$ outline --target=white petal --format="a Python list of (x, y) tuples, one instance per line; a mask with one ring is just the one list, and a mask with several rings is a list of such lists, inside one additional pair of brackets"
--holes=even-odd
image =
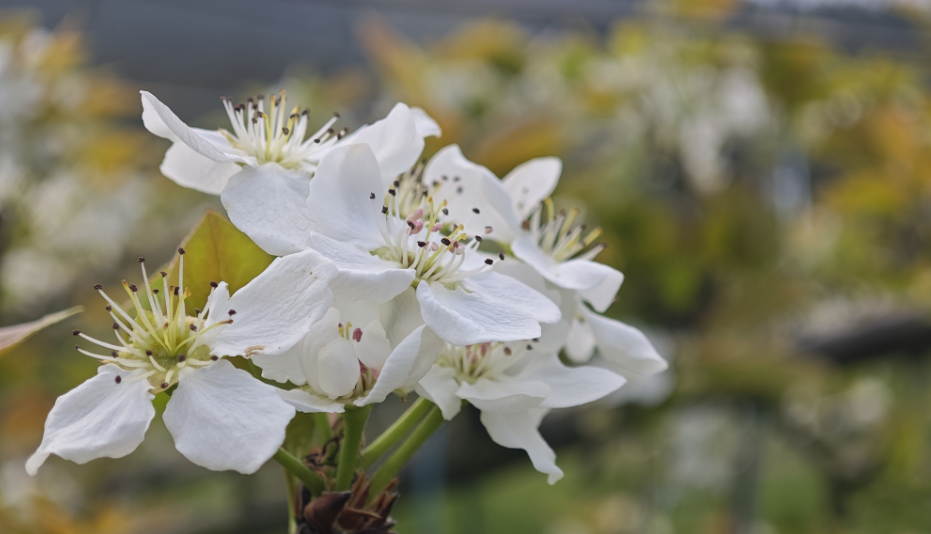
[[(371, 322), (362, 329), (362, 336), (360, 341), (354, 344), (354, 351), (358, 360), (368, 367), (377, 370), (381, 370), (392, 351), (391, 346), (388, 340), (384, 329), (378, 320)], [(356, 327), (354, 323), (353, 328)]]
[[(33, 476), (51, 453), (66, 459), (81, 464), (102, 457), (118, 458), (128, 455), (143, 441), (145, 433), (155, 413), (149, 383), (144, 380), (129, 380), (131, 374), (111, 363), (98, 368), (98, 374), (64, 395), (58, 398), (45, 423), (45, 433), (38, 449), (26, 462), (26, 471)], [(116, 383), (116, 377), (121, 377), (121, 383)]]
[(413, 332), (398, 345), (388, 358), (380, 373), (375, 385), (367, 397), (356, 401), (356, 405), (361, 406), (384, 401), (388, 394), (397, 389), (411, 387), (419, 382), (430, 369), (444, 344), (427, 326), (422, 326)]
[(546, 410), (538, 409), (525, 412), (503, 413), (490, 413), (482, 412), (481, 420), (493, 441), (502, 446), (509, 448), (524, 449), (528, 454), (535, 468), (539, 471), (549, 475), (548, 482), (553, 484), (563, 477), (563, 473), (555, 464), (556, 455), (539, 433), (538, 428), (542, 417), (546, 414)]
[(422, 108), (416, 107), (411, 107), (410, 110), (413, 116), (415, 124), (415, 127), (419, 135), (424, 138), (432, 136), (437, 138), (441, 137), (442, 133), (441, 129), (437, 122), (425, 112)]
[(340, 311), (334, 307), (328, 310), (323, 318), (313, 323), (304, 339), (296, 345), (301, 350), (300, 363), (307, 382), (314, 391), (321, 391), (318, 364), (319, 353), (322, 348), (339, 337), (338, 326), (340, 322)]
[(210, 345), (213, 355), (233, 355), (280, 354), (301, 340), (314, 322), (323, 317), (332, 302), (332, 295), (327, 286), (336, 274), (333, 264), (314, 251), (307, 251), (276, 259), (265, 271), (234, 294), (229, 301), (229, 306), (237, 312), (233, 323), (226, 326)]
[(454, 345), (463, 346), (485, 342), (526, 340), (539, 337), (541, 333), (540, 324), (530, 316), (483, 293), (475, 292), (469, 293), (459, 287), (451, 291), (441, 284), (421, 282), (418, 286), (416, 292), (424, 321), (441, 339)]
[(392, 346), (396, 346), (413, 331), (424, 323), (421, 314), (420, 305), (417, 299), (415, 288), (410, 287), (399, 295), (380, 305), (379, 309), (380, 321), (384, 327), (389, 341)]
[(492, 380), (485, 378), (480, 378), (475, 384), (463, 383), (457, 391), (457, 396), (466, 400), (482, 411), (494, 412), (498, 413), (522, 411), (539, 406), (552, 391), (548, 384), (530, 379), (508, 377), (500, 380)]
[(544, 157), (530, 160), (516, 167), (502, 179), (502, 185), (511, 197), (515, 213), (520, 221), (528, 218), (535, 207), (541, 202), (551, 195), (557, 184), (562, 170), (562, 163), (560, 159), (555, 157)]
[(236, 368), (224, 359), (202, 369), (185, 368), (180, 373), (178, 387), (168, 403), (163, 419), (175, 442), (176, 448), (193, 463), (215, 471), (234, 470), (244, 474), (252, 474), (274, 454), (283, 441), (287, 424), (294, 417), (295, 409), (279, 397), (277, 389), (255, 379), (247, 372)]
[(444, 419), (451, 420), (461, 411), (462, 401), (456, 394), (460, 384), (455, 378), (455, 371), (451, 368), (434, 365), (418, 383), (415, 390), (419, 395), (434, 403), (441, 409)]
[(227, 319), (227, 313), (229, 309), (229, 291), (227, 282), (221, 281), (216, 288), (213, 288), (209, 295), (205, 306), (205, 310), (207, 317), (204, 323), (204, 327), (208, 327)]
[(275, 163), (268, 163), (257, 167), (248, 167), (231, 177), (221, 196), (221, 201), (234, 225), (246, 234), (270, 255), (282, 256), (304, 250), (311, 225), (306, 202), (308, 197), (310, 177), (304, 172), (285, 169)]
[(562, 315), (558, 306), (552, 301), (533, 289), (511, 277), (495, 272), (484, 272), (464, 280), (462, 284), (466, 290), (485, 295), (491, 300), (510, 307), (541, 322), (550, 324), (558, 322)]
[(563, 320), (554, 324), (541, 324), (542, 333), (538, 341), (534, 343), (534, 349), (546, 354), (558, 354), (566, 345), (570, 330), (570, 325), (569, 321)]
[(412, 269), (401, 269), (398, 264), (386, 261), (372, 255), (359, 245), (341, 242), (313, 232), (308, 239), (309, 246), (334, 262), (340, 272), (332, 284), (332, 291), (342, 304), (364, 299), (379, 303), (387, 302), (407, 289), (414, 280), (415, 274)]
[(589, 310), (583, 305), (579, 305), (579, 312), (591, 329), (597, 344), (599, 351), (614, 370), (623, 376), (627, 371), (639, 374), (654, 374), (664, 371), (668, 366), (667, 362), (658, 354), (644, 334), (637, 329), (615, 320), (601, 316)]
[(342, 337), (338, 337), (320, 349), (317, 358), (317, 374), (321, 391), (332, 398), (341, 397), (351, 392), (355, 386), (360, 376), (360, 366), (351, 342)]
[(227, 184), (231, 176), (241, 171), (242, 167), (230, 161), (218, 162), (201, 154), (182, 142), (176, 142), (167, 150), (160, 168), (161, 173), (178, 184), (208, 194), (219, 195)]
[(606, 369), (595, 367), (582, 367), (570, 368), (561, 363), (556, 353), (545, 356), (541, 356), (536, 359), (521, 373), (520, 378), (542, 382), (550, 386), (551, 391), (541, 405), (545, 408), (565, 408), (583, 405), (604, 397), (615, 391), (625, 384), (626, 380), (620, 376)]
[(591, 288), (578, 291), (579, 296), (585, 301), (591, 304), (596, 311), (602, 313), (612, 304), (619, 289), (623, 282), (624, 278), (623, 274), (618, 271), (611, 269), (607, 277), (605, 277), (601, 284)]
[[(556, 262), (542, 251), (531, 235), (525, 233), (511, 244), (512, 251), (516, 257), (530, 265), (553, 284), (566, 289), (583, 290), (597, 288), (601, 291), (609, 291), (615, 282), (618, 289), (623, 278), (622, 274), (609, 266), (584, 259)], [(609, 303), (614, 300), (617, 288), (610, 295), (594, 294), (599, 303), (605, 302)]]
[(233, 161), (231, 157), (223, 152), (208, 140), (201, 136), (177, 117), (170, 109), (149, 92), (140, 91), (143, 109), (142, 117), (144, 125), (151, 133), (175, 142), (183, 143), (198, 153), (216, 162), (224, 163)]
[[(520, 229), (520, 224), (513, 211), (510, 197), (498, 178), (486, 168), (471, 162), (466, 159), (457, 145), (449, 145), (438, 152), (430, 161), (424, 170), (424, 183), (428, 185), (435, 183), (440, 187), (432, 195), (437, 202), (448, 201), (449, 218), (455, 222), (463, 224), (467, 233), (485, 235), (485, 228), (490, 226), (493, 230), (489, 237), (501, 242), (509, 242), (517, 236)], [(478, 209), (480, 213), (475, 213), (473, 209)]]
[(377, 217), (385, 218), (381, 211), (387, 188), (382, 185), (381, 171), (371, 148), (363, 143), (335, 147), (321, 162), (309, 187), (309, 194), (306, 198), (307, 211), (312, 229), (330, 238), (347, 243), (358, 243), (368, 250), (374, 250), (385, 245)]
[(279, 396), (298, 411), (305, 413), (343, 413), (345, 410), (345, 404), (330, 399), (313, 395), (301, 389), (293, 389), (288, 391), (278, 390)]
[(594, 335), (588, 325), (575, 317), (572, 321), (566, 344), (566, 353), (572, 362), (577, 363), (584, 363), (590, 361), (596, 345)]
[(283, 353), (276, 355), (256, 355), (251, 358), (252, 362), (262, 370), (261, 376), (267, 379), (274, 380), (281, 383), (290, 382), (296, 385), (305, 385), (307, 381), (300, 361), (303, 356), (303, 350), (304, 346), (302, 340)]
[(384, 189), (400, 174), (409, 170), (417, 161), (424, 148), (423, 134), (417, 127), (427, 127), (422, 121), (426, 114), (418, 115), (403, 103), (397, 103), (387, 116), (371, 125), (360, 128), (351, 140), (352, 143), (364, 143), (370, 146), (380, 169)]

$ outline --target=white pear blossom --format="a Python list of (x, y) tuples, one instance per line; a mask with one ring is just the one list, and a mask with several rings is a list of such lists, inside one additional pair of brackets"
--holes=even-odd
[[(246, 474), (255, 472), (277, 449), (283, 440), (286, 425), (294, 415), (294, 408), (279, 398), (277, 390), (234, 366), (222, 356), (279, 354), (292, 347), (327, 310), (333, 298), (326, 285), (336, 275), (332, 263), (312, 251), (275, 260), (266, 271), (230, 297), (226, 282), (214, 283), (204, 310), (189, 315), (185, 300), (190, 294), (179, 275), (178, 287), (171, 286), (163, 271), (160, 284), (150, 284), (142, 258), (143, 289), (123, 281), (124, 290), (134, 309), (134, 316), (124, 310), (98, 284), (95, 288), (107, 302), (116, 338), (114, 343), (98, 340), (77, 330), (72, 333), (109, 351), (102, 355), (76, 346), (77, 351), (101, 362), (97, 375), (58, 399), (46, 421), (44, 438), (35, 454), (27, 462), (27, 471), (34, 475), (51, 453), (81, 464), (100, 457), (122, 457), (133, 451), (142, 441), (155, 412), (151, 401), (158, 392), (172, 393), (163, 417), (179, 451), (195, 464), (214, 470), (235, 470)], [(183, 274), (183, 248), (179, 270)]]
[(562, 478), (563, 473), (555, 463), (556, 455), (539, 433), (538, 426), (550, 409), (578, 406), (597, 400), (615, 391), (625, 383), (625, 379), (608, 370), (595, 367), (570, 368), (560, 362), (551, 343), (541, 338), (540, 342), (500, 343), (486, 343), (463, 347), (447, 345), (438, 357), (436, 363), (419, 383), (415, 391), (439, 406), (445, 419), (452, 419), (460, 410), (464, 399), (481, 411), (481, 420), (492, 439), (503, 447), (525, 449), (537, 471), (547, 474), (550, 485)]
[(298, 410), (304, 412), (343, 412), (346, 404), (360, 406), (381, 402), (394, 390), (410, 390), (427, 373), (444, 343), (421, 321), (414, 289), (409, 289), (390, 301), (379, 305), (367, 300), (357, 301), (351, 304), (338, 304), (330, 308), (322, 319), (313, 325), (304, 339), (282, 355), (254, 357), (255, 363), (263, 369), (263, 376), (281, 382), (289, 381), (300, 387), (281, 392), (281, 396)]
[(154, 134), (172, 141), (160, 168), (163, 174), (180, 185), (219, 196), (232, 222), (271, 254), (284, 255), (294, 251), (283, 247), (277, 233), (266, 231), (268, 223), (307, 230), (308, 224), (303, 204), (307, 196), (309, 180), (323, 156), (335, 147), (355, 143), (366, 143), (370, 145), (382, 169), (386, 183), (415, 164), (424, 146), (424, 137), (441, 135), (439, 126), (421, 110), (398, 103), (385, 118), (349, 134), (347, 127), (337, 132), (332, 127), (339, 117), (335, 115), (309, 136), (309, 112), (298, 107), (288, 108), (284, 91), (268, 97), (268, 107), (262, 95), (237, 104), (224, 97), (223, 102), (231, 123), (231, 129), (207, 130), (189, 127), (151, 93), (142, 90), (143, 121), (146, 128)]
[[(456, 145), (451, 145), (438, 152), (426, 167), (423, 180), (437, 184), (435, 196), (448, 202), (451, 218), (471, 231), (495, 225), (489, 236), (508, 248), (520, 262), (501, 262), (495, 269), (515, 278), (545, 294), (552, 288), (559, 291), (559, 296), (549, 296), (561, 305), (563, 320), (569, 325), (564, 347), (568, 356), (578, 364), (591, 359), (596, 346), (612, 369), (630, 380), (664, 371), (668, 366), (640, 331), (621, 322), (601, 316), (588, 307), (602, 313), (612, 303), (624, 279), (623, 274), (611, 267), (593, 261), (602, 246), (590, 247), (600, 234), (598, 229), (586, 234), (583, 226), (573, 226), (579, 210), (556, 213), (549, 197), (557, 184), (562, 166), (559, 158), (538, 158), (518, 166), (500, 181), (487, 169), (467, 160)], [(479, 211), (470, 210), (469, 206), (480, 204), (489, 208)]]
[(512, 278), (492, 271), (493, 259), (480, 256), (476, 251), (483, 237), (467, 234), (461, 226), (446, 224), (448, 212), (445, 203), (436, 203), (419, 179), (418, 170), (406, 173), (386, 187), (382, 180), (382, 172), (370, 147), (362, 143), (334, 148), (321, 162), (311, 183), (306, 207), (312, 232), (269, 224), (268, 231), (288, 236), (295, 249), (308, 248), (316, 250), (335, 263), (340, 272), (334, 282), (334, 294), (347, 303), (364, 299), (383, 304), (414, 286), (423, 322), (444, 341), (464, 345), (497, 340), (508, 341), (538, 337), (541, 332), (540, 323), (555, 323), (561, 318), (558, 307), (537, 292)]

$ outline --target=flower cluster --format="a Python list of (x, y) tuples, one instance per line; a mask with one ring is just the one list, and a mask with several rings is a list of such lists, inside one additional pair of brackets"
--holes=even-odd
[[(557, 158), (532, 159), (501, 179), (467, 159), (454, 144), (421, 162), (425, 136), (440, 136), (440, 127), (421, 110), (398, 103), (386, 118), (352, 132), (332, 129), (337, 117), (326, 119), (313, 134), (308, 110), (287, 107), (284, 93), (237, 102), (222, 100), (233, 126), (213, 132), (190, 128), (150, 93), (142, 92), (143, 123), (153, 133), (173, 142), (160, 169), (180, 185), (219, 195), (232, 223), (268, 253), (278, 257), (264, 272), (231, 295), (225, 282), (213, 283), (205, 309), (190, 310), (182, 274), (174, 286), (165, 272), (150, 281), (142, 260), (142, 285), (123, 283), (128, 311), (97, 286), (113, 319), (116, 342), (106, 342), (75, 331), (76, 335), (104, 350), (76, 349), (102, 363), (97, 375), (59, 399), (47, 420), (45, 438), (27, 468), (33, 474), (51, 453), (78, 462), (126, 455), (139, 445), (155, 412), (151, 400), (160, 393), (172, 395), (163, 417), (179, 451), (199, 466), (251, 473), (275, 454), (295, 413), (344, 413), (345, 429), (340, 462), (354, 462), (359, 442), (351, 439), (358, 415), (390, 395), (416, 392), (441, 418), (452, 419), (466, 402), (476, 407), (491, 438), (502, 446), (526, 450), (534, 466), (555, 483), (563, 474), (537, 428), (549, 409), (578, 406), (607, 396), (628, 381), (665, 370), (666, 364), (641, 331), (601, 315), (612, 302), (624, 278), (619, 271), (596, 262), (598, 232), (576, 224), (579, 211), (556, 212), (550, 198), (562, 169)], [(261, 380), (223, 359), (243, 355), (261, 370)], [(348, 482), (341, 464), (335, 489), (348, 489)], [(596, 351), (604, 358), (601, 366), (587, 364)], [(398, 436), (373, 443), (376, 451)], [(373, 489), (384, 483), (375, 475)]]

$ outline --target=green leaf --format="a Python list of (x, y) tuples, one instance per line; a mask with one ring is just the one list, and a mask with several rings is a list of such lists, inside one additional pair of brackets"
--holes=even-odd
[(83, 311), (83, 306), (78, 306), (69, 309), (47, 315), (35, 321), (0, 328), (0, 357), (35, 333), (44, 328)]
[[(221, 215), (213, 210), (207, 210), (203, 218), (183, 242), (181, 247), (185, 250), (184, 261), (184, 286), (190, 290), (189, 307), (204, 308), (211, 288), (209, 282), (227, 282), (231, 294), (244, 286), (268, 267), (275, 258), (266, 253), (247, 236)], [(169, 280), (177, 281), (178, 275), (179, 256), (177, 252), (168, 267)]]

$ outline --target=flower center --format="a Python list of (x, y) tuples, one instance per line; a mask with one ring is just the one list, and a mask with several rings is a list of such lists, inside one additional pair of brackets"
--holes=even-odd
[[(462, 225), (452, 225), (444, 221), (450, 216), (446, 200), (436, 205), (429, 189), (420, 182), (421, 167), (401, 176), (386, 193), (380, 208), (384, 216), (384, 225), (379, 218), (379, 228), (386, 245), (371, 252), (380, 258), (398, 263), (404, 268), (413, 269), (416, 274), (414, 287), (421, 281), (442, 283), (452, 288), (462, 280), (490, 268), (494, 261), (486, 258), (481, 266), (463, 270), (464, 263), (470, 254), (475, 253), (484, 238), (466, 234)], [(378, 209), (374, 192), (369, 196), (373, 203), (373, 209)], [(503, 253), (498, 256), (503, 260)]]
[(437, 365), (454, 369), (456, 377), (459, 381), (473, 384), (481, 378), (494, 379), (522, 360), (532, 348), (532, 344), (504, 343), (485, 343), (461, 347), (447, 344), (436, 359)]
[[(210, 313), (220, 313), (220, 310), (196, 310), (196, 316), (186, 315), (185, 300), (191, 293), (168, 284), (167, 273), (161, 272), (164, 299), (161, 303), (157, 297), (159, 289), (151, 287), (145, 270), (144, 259), (140, 258), (148, 309), (144, 307), (138, 295), (138, 286), (123, 281), (122, 285), (133, 305), (135, 316), (129, 314), (104, 292), (100, 283), (94, 287), (108, 303), (106, 309), (113, 320), (113, 328), (118, 343), (108, 343), (91, 337), (77, 330), (72, 333), (111, 351), (109, 356), (92, 353), (75, 345), (77, 351), (105, 363), (113, 363), (133, 373), (131, 380), (147, 380), (155, 392), (164, 391), (177, 383), (180, 370), (186, 367), (202, 368), (218, 360), (217, 356), (210, 356), (210, 348), (204, 343), (207, 332), (217, 333), (233, 320), (229, 317), (235, 314), (234, 310), (226, 311), (226, 319), (222, 321), (211, 320)], [(179, 249), (180, 257), (179, 273), (183, 273), (183, 249)], [(183, 282), (183, 275), (179, 275), (179, 287)]]
[[(596, 228), (583, 237), (585, 225), (572, 227), (573, 222), (580, 212), (576, 207), (567, 212), (561, 211), (557, 214), (551, 199), (547, 198), (533, 213), (530, 219), (524, 222), (523, 228), (529, 231), (543, 252), (557, 262), (565, 261), (572, 258), (594, 242), (602, 233), (601, 228)], [(592, 260), (605, 246), (599, 244), (577, 258)], [(541, 221), (544, 206), (547, 212), (547, 219), (545, 223)]]
[(310, 111), (296, 106), (289, 110), (286, 104), (286, 96), (283, 89), (278, 95), (271, 95), (269, 99), (269, 108), (266, 112), (264, 96), (250, 97), (245, 103), (233, 104), (231, 99), (224, 97), (222, 100), (232, 126), (232, 132), (221, 128), (220, 131), (233, 147), (248, 155), (256, 158), (258, 164), (275, 162), (286, 168), (311, 170), (315, 167), (307, 160), (316, 153), (330, 146), (347, 134), (348, 128), (335, 132), (332, 126), (340, 117), (336, 113), (318, 130), (306, 138)]

